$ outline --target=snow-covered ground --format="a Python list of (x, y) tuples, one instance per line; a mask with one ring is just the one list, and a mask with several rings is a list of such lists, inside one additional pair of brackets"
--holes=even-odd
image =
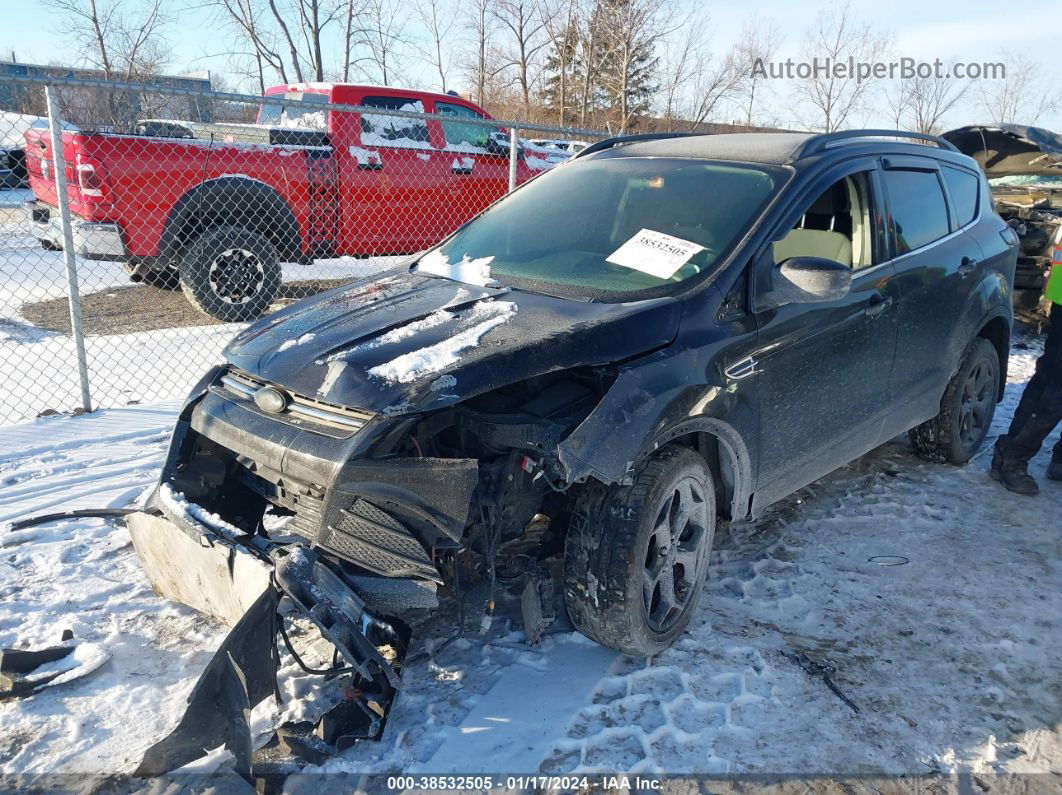
[[(331, 772), (544, 772), (791, 773), (845, 775), (1062, 771), (1062, 484), (1043, 481), (1043, 494), (1034, 499), (1013, 495), (988, 479), (988, 449), (965, 469), (933, 465), (917, 459), (898, 439), (780, 503), (763, 520), (722, 529), (698, 615), (673, 648), (648, 661), (624, 658), (559, 627), (536, 650), (524, 646), (520, 632), (499, 620), (488, 637), (473, 632), (433, 656), (429, 651), (453, 631), (447, 604), (432, 635), (413, 644), (401, 693), (381, 741), (357, 746), (324, 764)], [(0, 533), (0, 646), (35, 646), (56, 642), (63, 628), (111, 653), (110, 661), (92, 675), (21, 701), (0, 702), (0, 773), (131, 771), (145, 748), (165, 733), (180, 715), (183, 699), (224, 632), (190, 610), (155, 598), (145, 582), (124, 530), (96, 519)], [(127, 505), (151, 484), (162, 458), (175, 406), (117, 408), (82, 417), (52, 417), (0, 429), (0, 522), (54, 509)], [(1009, 387), (991, 436), (1003, 431), (1033, 365), (1035, 348), (1013, 351)], [(835, 682), (860, 710), (857, 714), (790, 658), (799, 652), (836, 666)], [(308, 681), (285, 675), (285, 718), (309, 713), (319, 702), (296, 702), (293, 697), (311, 692)], [(268, 703), (255, 714), (257, 727), (270, 723)], [(1047, 452), (1034, 461), (1033, 472), (1042, 476)]]
[[(20, 205), (30, 191), (0, 190), (0, 424), (31, 418), (46, 410), (69, 411), (81, 404), (74, 343), (69, 336), (33, 326), (21, 315), (23, 304), (67, 296), (67, 282), (63, 253), (43, 250), (31, 232)], [(208, 368), (219, 361), (222, 349), (241, 326), (236, 324), (206, 325), (201, 326), (86, 337), (86, 347), (92, 399), (95, 406), (116, 406), (180, 399)], [(345, 257), (318, 261), (311, 266), (289, 264), (284, 266), (284, 279), (330, 279), (365, 276), (390, 266), (397, 258), (358, 259)], [(130, 284), (128, 276), (120, 263), (76, 259), (80, 291), (84, 295)]]

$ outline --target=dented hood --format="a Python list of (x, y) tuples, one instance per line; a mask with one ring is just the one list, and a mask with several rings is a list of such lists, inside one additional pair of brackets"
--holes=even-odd
[(1043, 128), (1014, 124), (998, 124), (994, 125), (973, 125), (946, 132), (941, 136), (958, 148), (962, 153), (974, 158), (990, 178), (1014, 175), (1062, 175), (1062, 136)]
[(681, 304), (672, 297), (622, 304), (582, 302), (505, 288), (480, 287), (403, 271), (385, 273), (300, 302), (248, 327), (232, 341), (224, 353), (230, 363), (264, 380), (281, 385), (292, 392), (329, 402), (391, 415), (434, 409), (546, 372), (585, 365), (607, 364), (647, 352), (670, 342), (677, 332)]

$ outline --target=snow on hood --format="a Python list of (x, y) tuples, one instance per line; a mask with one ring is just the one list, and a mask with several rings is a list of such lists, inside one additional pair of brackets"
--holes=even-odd
[(1044, 128), (1013, 124), (997, 124), (993, 125), (973, 125), (946, 132), (941, 135), (962, 152), (976, 160), (989, 178), (1013, 175), (1062, 175), (1062, 136)]
[(437, 249), (431, 251), (420, 259), (415, 268), (417, 272), (435, 275), (469, 284), (480, 286), (488, 286), (499, 284), (491, 277), (490, 264), (495, 258), (491, 256), (471, 259), (466, 254), (461, 261), (456, 263), (451, 263), (446, 255)]
[(674, 297), (622, 304), (575, 301), (497, 286), (472, 287), (449, 279), (433, 277), (407, 271), (385, 273), (296, 303), (248, 327), (234, 339), (224, 353), (230, 364), (298, 394), (389, 415), (435, 409), (535, 375), (576, 366), (606, 364), (658, 348), (675, 338), (681, 305)]

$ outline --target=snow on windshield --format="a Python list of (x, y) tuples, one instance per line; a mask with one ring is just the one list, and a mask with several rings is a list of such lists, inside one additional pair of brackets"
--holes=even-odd
[(492, 329), (509, 321), (517, 311), (516, 303), (495, 301), (488, 299), (474, 307), (463, 321), (475, 323), (471, 327), (454, 335), (443, 341), (402, 355), (388, 362), (369, 369), (368, 374), (390, 383), (409, 383), (423, 376), (440, 372), (459, 360), (461, 352), (477, 345), (482, 337)]
[(471, 258), (466, 254), (458, 263), (451, 263), (446, 255), (437, 249), (423, 256), (417, 264), (415, 271), (439, 276), (461, 282), (478, 286), (495, 286), (499, 283), (491, 277), (490, 263), (494, 260), (494, 256), (489, 256), (477, 258)]

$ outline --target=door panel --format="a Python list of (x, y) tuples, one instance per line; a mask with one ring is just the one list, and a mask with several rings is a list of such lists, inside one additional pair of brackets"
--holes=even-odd
[(890, 399), (889, 380), (896, 339), (897, 311), (892, 282), (895, 273), (886, 263), (855, 279), (848, 297), (824, 304), (791, 304), (761, 316), (756, 361), (761, 420), (759, 490), (767, 502), (794, 491), (871, 449), (879, 442)]
[(370, 107), (364, 114), (344, 114), (345, 142), (339, 157), (343, 253), (375, 255), (409, 253), (434, 245), (444, 234), (450, 210), (446, 193), (449, 183), (449, 164), (443, 153), (430, 140), (426, 123), (420, 120), (386, 115), (386, 109), (422, 111), (425, 107), (418, 99), (388, 96), (364, 98), (361, 103)]
[[(831, 302), (791, 304), (757, 313), (758, 334), (754, 375), (760, 418), (759, 456), (755, 511), (799, 488), (878, 445), (891, 399), (889, 386), (897, 335), (897, 294), (894, 268), (884, 260), (882, 207), (874, 160), (860, 159), (825, 174), (774, 237), (783, 243), (757, 260), (757, 283), (778, 277), (773, 259), (777, 256), (815, 255), (801, 250), (803, 243), (819, 249), (825, 240), (854, 270), (849, 294)], [(838, 247), (838, 235), (848, 238)]]
[[(972, 332), (961, 322), (978, 283), (983, 256), (981, 247), (974, 238), (957, 228), (956, 206), (947, 204), (939, 168), (934, 161), (922, 160), (925, 168), (917, 169), (918, 159), (905, 158), (901, 168), (886, 168), (882, 173), (888, 204), (899, 303), (897, 352), (893, 375), (894, 404), (887, 430), (897, 434), (936, 415), (947, 383), (958, 366)], [(910, 239), (910, 227), (915, 227), (914, 239)]]

